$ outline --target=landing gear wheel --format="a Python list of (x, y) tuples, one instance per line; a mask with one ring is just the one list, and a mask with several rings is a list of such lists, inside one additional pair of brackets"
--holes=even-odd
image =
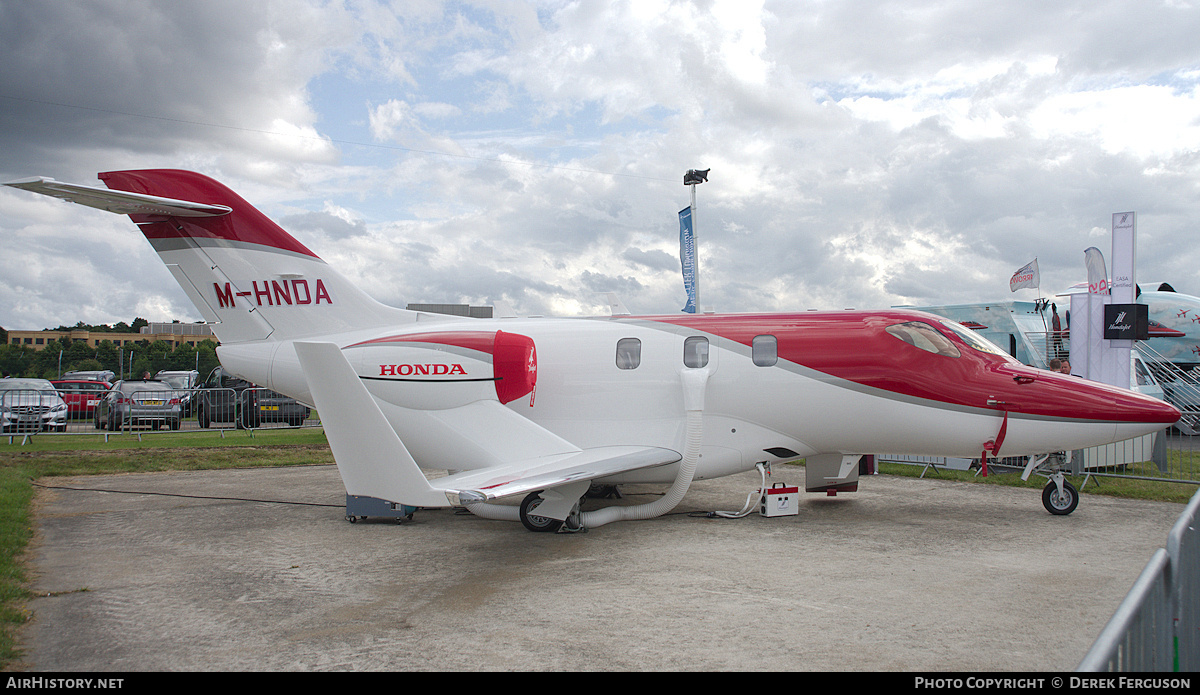
[(541, 503), (540, 491), (536, 491), (525, 497), (520, 506), (520, 518), (524, 526), (529, 530), (535, 532), (556, 532), (562, 526), (563, 521), (540, 516), (533, 513)]
[(1055, 515), (1069, 515), (1075, 510), (1079, 501), (1079, 493), (1068, 481), (1063, 481), (1063, 489), (1060, 493), (1056, 484), (1052, 481), (1043, 488), (1042, 498), (1043, 504), (1047, 511)]

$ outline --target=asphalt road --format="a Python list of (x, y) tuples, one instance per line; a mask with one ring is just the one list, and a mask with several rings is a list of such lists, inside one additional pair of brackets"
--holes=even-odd
[[(116, 475), (46, 480), (47, 484), (88, 490), (41, 489), (37, 496), (35, 541), (29, 552), (38, 597), (29, 604), (35, 618), (22, 630), (25, 669), (39, 671), (555, 670), (1062, 671), (1075, 667), (1182, 511), (1184, 505), (1085, 496), (1074, 515), (1058, 518), (1043, 511), (1039, 491), (886, 476), (864, 478), (859, 492), (830, 498), (802, 493), (798, 516), (720, 520), (676, 514), (652, 520), (616, 523), (579, 534), (533, 534), (516, 522), (489, 521), (447, 510), (419, 511), (412, 522), (344, 521), (344, 492), (335, 467)], [(738, 510), (759, 481), (754, 472), (695, 484), (677, 511)], [(802, 485), (803, 470), (784, 467), (772, 480)], [(630, 488), (621, 503), (645, 503), (654, 487)]]

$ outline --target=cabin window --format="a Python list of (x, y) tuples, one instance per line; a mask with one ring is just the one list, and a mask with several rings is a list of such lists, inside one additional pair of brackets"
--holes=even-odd
[(640, 339), (634, 338), (625, 338), (619, 340), (616, 347), (616, 365), (619, 369), (628, 370), (636, 369), (640, 365), (641, 351), (641, 343)]
[(686, 367), (693, 368), (701, 368), (707, 366), (709, 359), (709, 343), (707, 338), (703, 337), (690, 337), (685, 339), (684, 348), (684, 363)]
[(951, 341), (931, 325), (920, 321), (913, 321), (894, 325), (885, 328), (888, 333), (911, 345), (935, 354), (960, 358), (961, 354)]
[(778, 362), (777, 341), (776, 336), (770, 335), (759, 335), (752, 338), (752, 359), (754, 364), (758, 366), (773, 366)]

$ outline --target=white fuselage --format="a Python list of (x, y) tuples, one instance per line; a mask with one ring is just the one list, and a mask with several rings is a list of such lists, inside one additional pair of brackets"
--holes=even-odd
[[(408, 362), (413, 358), (393, 343), (347, 348), (381, 338), (436, 330), (505, 331), (529, 336), (537, 346), (537, 390), (506, 405), (507, 410), (583, 450), (614, 442), (682, 450), (684, 434), (683, 396), (680, 386), (685, 337), (705, 335), (710, 342), (702, 456), (696, 478), (716, 477), (751, 469), (756, 463), (828, 453), (885, 453), (975, 456), (1000, 432), (1004, 414), (994, 409), (965, 407), (888, 393), (828, 376), (783, 359), (770, 367), (756, 366), (744, 346), (711, 333), (642, 319), (528, 319), (477, 320), (447, 324), (417, 322), (402, 327), (321, 337), (341, 345), (360, 377), (376, 376), (381, 366)], [(479, 438), (446, 435), (464, 418), (490, 417), (463, 401), (409, 408), (413, 384), (364, 381), (416, 461), (424, 468), (467, 470), (496, 464), (488, 452), (497, 448), (510, 453), (524, 438), (542, 436), (492, 421), (478, 423)], [(1020, 454), (1086, 446), (1143, 433), (1148, 427), (1107, 422), (1065, 422), (1010, 413), (1003, 453)], [(222, 346), (221, 361), (235, 373), (311, 404), (311, 398), (290, 342)], [(616, 344), (627, 337), (641, 340), (641, 363), (634, 369), (617, 368)], [(673, 465), (631, 473), (614, 482), (670, 482), (675, 474)], [(513, 430), (512, 440), (494, 448), (498, 431)], [(767, 449), (793, 451), (794, 456), (777, 457)], [(462, 363), (468, 358), (451, 355), (450, 363)], [(529, 443), (533, 453), (545, 442)]]

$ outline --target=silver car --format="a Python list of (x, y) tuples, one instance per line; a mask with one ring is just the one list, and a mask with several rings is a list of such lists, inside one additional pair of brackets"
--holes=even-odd
[(180, 394), (167, 383), (153, 380), (123, 380), (116, 383), (111, 391), (102, 398), (94, 413), (95, 428), (114, 430), (127, 427), (150, 426), (156, 429), (165, 426), (177, 431), (181, 426), (182, 412)]
[(191, 416), (193, 409), (193, 398), (200, 372), (193, 370), (188, 371), (158, 371), (152, 379), (165, 382), (178, 390), (184, 417)]
[(68, 407), (49, 380), (41, 379), (19, 378), (5, 378), (0, 381), (0, 427), (4, 433), (29, 433), (49, 430), (66, 431), (68, 411)]

